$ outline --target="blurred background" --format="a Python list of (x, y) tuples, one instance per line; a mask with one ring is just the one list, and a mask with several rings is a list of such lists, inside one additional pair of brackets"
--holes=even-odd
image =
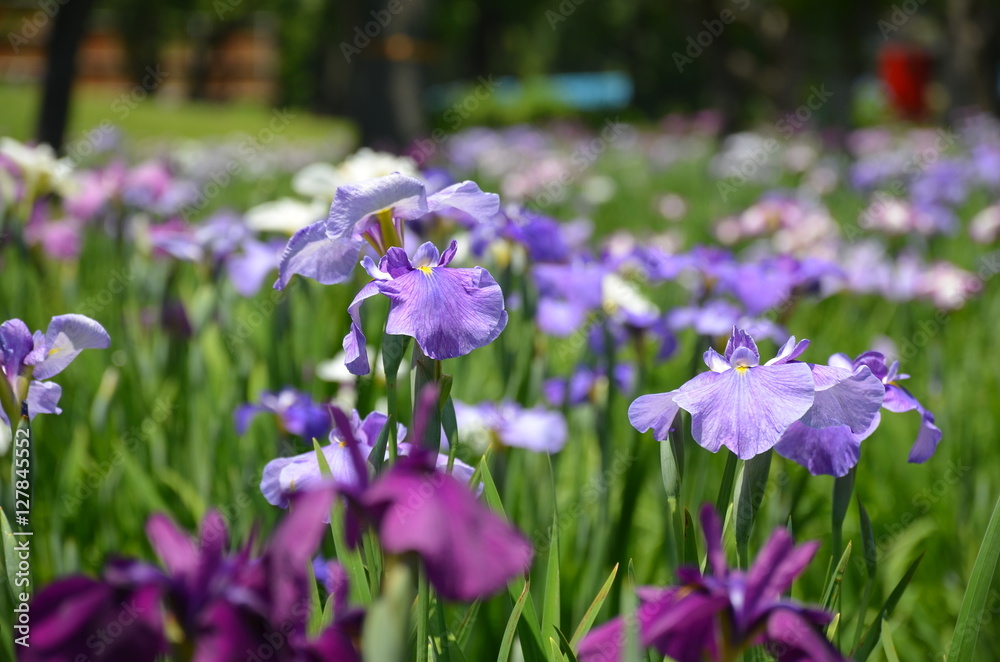
[(713, 107), (725, 131), (776, 118), (806, 102), (814, 86), (829, 96), (813, 120), (820, 126), (864, 126), (896, 116), (919, 120), (940, 119), (956, 108), (997, 109), (1000, 5), (992, 0), (888, 0), (815, 3), (798, 0), (628, 0), (611, 4), (580, 0), (486, 3), (464, 0), (174, 0), (151, 3), (132, 0), (0, 1), (0, 133), (62, 145), (66, 126), (86, 128), (88, 99), (107, 111), (107, 100), (121, 96), (118, 112), (151, 98), (165, 110), (193, 101), (219, 107), (276, 106), (349, 119), (362, 144), (399, 150), (436, 129), (455, 130), (458, 124), (503, 124), (619, 111), (630, 120), (655, 120), (673, 112)]

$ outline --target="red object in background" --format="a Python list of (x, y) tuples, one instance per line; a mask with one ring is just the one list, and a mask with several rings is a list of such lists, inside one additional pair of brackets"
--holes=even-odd
[(890, 43), (883, 47), (879, 54), (879, 68), (880, 76), (887, 89), (891, 106), (902, 117), (908, 119), (920, 119), (927, 114), (926, 90), (930, 77), (932, 61), (929, 55), (922, 47), (899, 43)]

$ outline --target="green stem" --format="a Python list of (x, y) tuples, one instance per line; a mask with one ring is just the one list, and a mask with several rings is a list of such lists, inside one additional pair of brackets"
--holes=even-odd
[(417, 632), (416, 637), (417, 644), (416, 657), (417, 662), (427, 662), (428, 658), (428, 627), (430, 607), (430, 599), (428, 582), (425, 569), (421, 567), (418, 572)]

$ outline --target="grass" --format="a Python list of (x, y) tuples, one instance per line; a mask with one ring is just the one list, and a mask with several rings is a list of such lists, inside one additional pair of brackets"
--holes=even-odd
[[(268, 125), (275, 113), (264, 104), (245, 102), (228, 103), (192, 102), (159, 97), (147, 97), (140, 86), (138, 93), (130, 90), (116, 94), (99, 90), (79, 90), (74, 94), (66, 143), (71, 144), (85, 138), (88, 132), (112, 124), (133, 140), (174, 138), (183, 139), (215, 138), (240, 133), (255, 134)], [(40, 99), (39, 87), (25, 85), (3, 84), (0, 88), (0, 105), (5, 111), (0, 117), (0, 134), (26, 141), (33, 136)], [(316, 116), (297, 109), (287, 112), (293, 119), (281, 133), (286, 140), (319, 141), (342, 141), (353, 132), (351, 125), (342, 119)]]

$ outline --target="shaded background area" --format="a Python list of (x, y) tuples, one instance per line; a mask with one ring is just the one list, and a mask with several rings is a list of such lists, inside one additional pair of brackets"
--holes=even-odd
[[(458, 118), (500, 124), (613, 108), (625, 111), (631, 119), (655, 120), (672, 111), (716, 107), (727, 130), (773, 118), (806, 102), (814, 85), (832, 94), (818, 118), (825, 126), (849, 126), (882, 120), (890, 109), (913, 119), (940, 119), (957, 107), (997, 108), (998, 19), (1000, 7), (988, 0), (925, 0), (813, 3), (796, 0), (631, 0), (610, 5), (584, 0), (484, 3), (467, 0), (177, 0), (149, 3), (130, 0), (0, 2), (0, 82), (6, 92), (34, 96), (35, 138), (61, 144), (71, 89), (175, 101), (247, 102), (307, 110), (320, 114), (349, 117), (360, 130), (362, 143), (397, 149)], [(476, 103), (461, 101), (481, 80), (507, 82), (478, 96)], [(576, 75), (559, 85), (550, 77), (557, 74)]]

